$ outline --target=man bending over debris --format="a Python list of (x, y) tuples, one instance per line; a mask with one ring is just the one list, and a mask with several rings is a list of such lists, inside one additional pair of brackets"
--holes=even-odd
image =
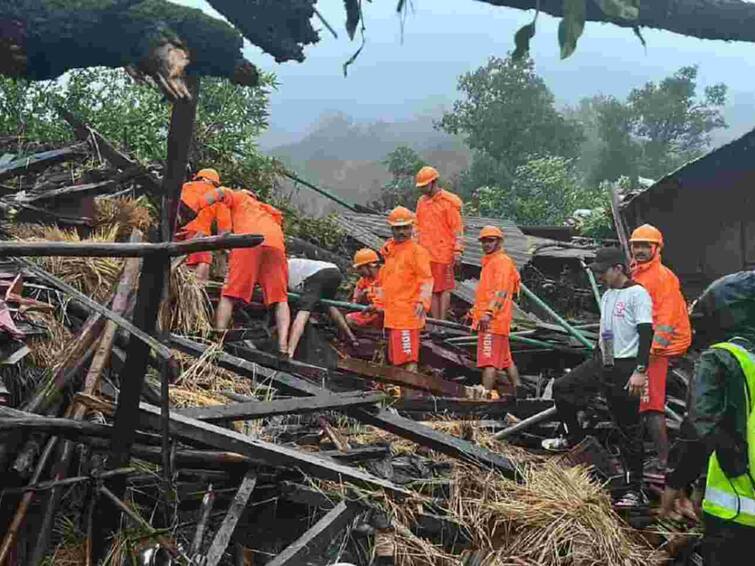
[(378, 253), (366, 247), (356, 252), (353, 261), (353, 267), (358, 273), (360, 277), (355, 286), (352, 298), (352, 303), (369, 306), (366, 311), (349, 313), (346, 317), (347, 323), (353, 328), (366, 328), (383, 329), (383, 312), (378, 312), (381, 308), (382, 302), (378, 295), (380, 266)]
[(519, 385), (519, 374), (511, 356), (509, 338), (512, 316), (514, 295), (519, 292), (520, 276), (512, 260), (502, 249), (504, 235), (500, 228), (493, 226), (485, 226), (480, 232), (479, 239), (485, 255), (482, 259), (482, 269), (472, 312), (473, 328), (478, 332), (477, 363), (478, 368), (482, 368), (482, 384), (493, 398), (497, 398), (496, 382), (499, 371), (505, 370), (513, 386)]
[[(198, 232), (209, 235), (211, 234), (213, 221), (217, 222), (217, 229), (219, 236), (232, 231), (231, 213), (225, 205), (218, 203), (203, 209), (194, 220), (190, 222), (183, 228), (189, 238)], [(220, 185), (220, 177), (216, 169), (206, 168), (197, 172), (192, 181), (183, 184), (180, 199), (187, 206), (193, 210), (197, 210), (197, 204), (207, 192)], [(195, 267), (195, 273), (198, 280), (203, 283), (208, 282), (213, 256), (211, 251), (189, 253), (185, 264), (190, 267)]]
[(416, 185), (423, 194), (418, 200), (416, 208), (416, 231), (419, 243), (429, 252), (434, 283), (431, 310), (433, 318), (445, 319), (450, 306), (451, 292), (455, 287), (454, 267), (461, 264), (463, 241), (462, 201), (454, 194), (441, 188), (438, 183), (439, 173), (434, 167), (425, 166), (416, 174)]
[[(339, 268), (333, 263), (315, 260), (293, 258), (288, 260), (289, 288), (292, 292), (301, 294), (298, 303), (298, 312), (292, 324), (288, 342), (288, 356), (293, 357), (306, 325), (315, 306), (322, 299), (334, 299), (343, 278)], [(359, 344), (341, 312), (335, 306), (328, 306), (327, 312), (339, 328), (355, 346)]]
[(616, 506), (627, 507), (638, 506), (647, 502), (641, 488), (643, 469), (643, 453), (642, 430), (639, 412), (639, 402), (647, 381), (647, 368), (653, 331), (652, 324), (652, 301), (647, 291), (627, 276), (629, 272), (623, 252), (617, 248), (603, 248), (597, 252), (595, 261), (589, 267), (601, 278), (608, 288), (601, 300), (600, 347), (594, 358), (583, 363), (565, 376), (555, 382), (553, 390), (554, 400), (559, 415), (567, 429), (568, 438), (545, 439), (542, 446), (548, 450), (569, 448), (583, 439), (584, 433), (577, 420), (577, 411), (588, 404), (598, 391), (602, 391), (608, 403), (612, 416), (620, 431), (620, 447), (629, 481), (629, 490)]
[(655, 445), (658, 459), (655, 471), (665, 475), (668, 460), (668, 441), (665, 412), (666, 396), (666, 382), (670, 358), (683, 356), (691, 343), (691, 331), (686, 302), (682, 294), (677, 276), (669, 269), (661, 263), (661, 250), (663, 246), (663, 237), (660, 231), (648, 223), (637, 228), (631, 235), (630, 242), (633, 259), (632, 268), (632, 278), (649, 292), (653, 302), (654, 335), (648, 369), (648, 385), (640, 403), (640, 409), (647, 429)]
[(235, 302), (250, 303), (256, 283), (261, 284), (265, 306), (274, 305), (278, 335), (279, 351), (286, 355), (288, 351), (287, 339), (290, 323), (290, 313), (287, 294), (288, 272), (282, 228), (282, 214), (275, 208), (258, 200), (249, 190), (234, 190), (221, 187), (207, 193), (198, 202), (195, 214), (219, 202), (230, 210), (233, 234), (259, 234), (265, 237), (261, 245), (251, 248), (236, 248), (231, 250), (228, 271), (216, 313), (216, 329), (227, 330), (230, 324)]
[(410, 371), (417, 371), (419, 359), (419, 331), (424, 328), (431, 301), (433, 280), (428, 252), (412, 239), (414, 215), (410, 210), (400, 206), (393, 209), (387, 219), (391, 228), (392, 236), (382, 248), (381, 254), (385, 260), (380, 276), (384, 314), (384, 326), (388, 333), (388, 356), (391, 364), (401, 366)]

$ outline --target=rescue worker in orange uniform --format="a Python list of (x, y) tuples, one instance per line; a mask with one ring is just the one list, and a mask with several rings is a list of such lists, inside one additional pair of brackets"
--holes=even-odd
[(391, 364), (413, 371), (417, 371), (419, 359), (419, 339), (420, 331), (425, 326), (427, 314), (431, 306), (433, 281), (429, 253), (412, 238), (415, 215), (404, 207), (399, 206), (393, 209), (388, 217), (388, 222), (391, 227), (392, 236), (380, 250), (385, 262), (380, 272), (380, 291), (378, 295), (383, 304), (384, 318), (384, 326), (388, 334), (388, 357)]
[(416, 208), (416, 233), (419, 243), (430, 252), (431, 267), (433, 278), (432, 317), (445, 320), (450, 304), (451, 292), (455, 287), (454, 268), (461, 264), (463, 249), (463, 237), (462, 202), (456, 195), (441, 188), (438, 183), (439, 173), (434, 167), (425, 166), (416, 174), (416, 185), (423, 194), (418, 200)]
[(637, 228), (631, 235), (630, 242), (632, 257), (631, 273), (632, 279), (644, 286), (652, 298), (654, 333), (647, 372), (648, 376), (646, 390), (641, 399), (640, 410), (647, 429), (657, 450), (659, 472), (665, 473), (668, 462), (668, 439), (665, 414), (666, 384), (670, 358), (683, 356), (690, 345), (692, 336), (686, 301), (682, 294), (677, 276), (661, 262), (661, 252), (664, 243), (662, 233), (653, 226), (646, 224)]
[(218, 203), (226, 206), (231, 214), (233, 234), (261, 234), (265, 239), (261, 245), (251, 248), (236, 248), (231, 250), (228, 271), (216, 313), (216, 329), (225, 331), (229, 326), (234, 306), (237, 302), (250, 303), (255, 285), (259, 283), (262, 289), (265, 306), (275, 305), (275, 315), (278, 334), (279, 352), (287, 355), (287, 342), (290, 324), (290, 312), (287, 293), (288, 281), (288, 269), (282, 225), (282, 213), (275, 208), (258, 200), (250, 191), (219, 187), (207, 193), (200, 199), (194, 212), (200, 214), (205, 209)]
[(354, 256), (353, 266), (360, 276), (355, 286), (352, 297), (352, 303), (363, 305), (367, 305), (368, 309), (364, 311), (349, 313), (346, 318), (349, 325), (354, 328), (360, 328), (383, 329), (383, 313), (379, 312), (382, 304), (378, 296), (380, 266), (378, 253), (366, 247), (357, 251)]
[(480, 232), (479, 239), (484, 253), (480, 278), (476, 293), (475, 305), (472, 310), (473, 329), (478, 332), (477, 367), (482, 369), (482, 384), (493, 398), (498, 398), (496, 384), (498, 371), (505, 370), (512, 385), (519, 386), (519, 374), (511, 356), (509, 338), (513, 312), (513, 298), (519, 292), (520, 276), (515, 265), (509, 256), (503, 250), (504, 235), (500, 228), (493, 226), (484, 226)]
[[(183, 228), (189, 239), (198, 232), (209, 235), (211, 234), (213, 221), (217, 222), (217, 231), (219, 235), (230, 232), (232, 228), (230, 212), (226, 206), (218, 203), (203, 210), (194, 220)], [(197, 172), (192, 181), (183, 184), (180, 198), (183, 203), (193, 210), (196, 210), (198, 202), (207, 192), (220, 185), (220, 177), (217, 171), (211, 168), (205, 168)], [(209, 278), (213, 255), (211, 251), (189, 253), (185, 264), (190, 267), (195, 267), (195, 273), (198, 280), (205, 283)]]

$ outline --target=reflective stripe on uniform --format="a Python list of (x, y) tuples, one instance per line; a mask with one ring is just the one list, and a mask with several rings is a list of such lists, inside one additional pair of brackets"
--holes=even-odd
[(664, 337), (657, 335), (655, 335), (653, 340), (657, 343), (664, 347), (668, 347), (671, 343), (672, 342), (668, 339)]
[(675, 332), (675, 328), (674, 326), (664, 325), (659, 325), (655, 328), (657, 332), (662, 332), (673, 333)]
[(720, 489), (707, 485), (705, 492), (705, 501), (711, 503), (728, 510), (735, 514), (737, 513), (755, 516), (755, 499), (741, 495), (724, 491)]

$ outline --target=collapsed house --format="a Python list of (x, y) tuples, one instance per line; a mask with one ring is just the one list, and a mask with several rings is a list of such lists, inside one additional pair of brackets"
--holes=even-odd
[[(520, 302), (511, 343), (524, 381), (519, 391), (494, 402), (474, 396), (479, 377), (470, 351), (475, 339), (464, 325), (431, 323), (422, 338), (421, 374), (385, 366), (381, 335), (366, 336), (355, 351), (322, 322), (312, 325), (296, 360), (284, 360), (264, 349), (269, 327), (264, 310), (254, 303), (241, 314), (241, 326), (220, 340), (211, 332), (210, 315), (219, 284), (201, 287), (181, 263), (186, 244), (144, 243), (157, 221), (145, 203), (166, 171), (160, 166), (142, 166), (71, 114), (65, 115), (81, 140), (72, 146), (10, 156), (11, 149), (0, 150), (1, 208), (16, 215), (3, 225), (1, 288), (6, 312), (19, 335), (7, 331), (2, 374), (8, 389), (0, 417), (3, 493), (1, 560), (7, 564), (154, 564), (161, 554), (183, 564), (465, 564), (659, 564), (678, 554), (681, 564), (693, 550), (694, 525), (654, 522), (650, 509), (623, 518), (612, 509), (610, 494), (622, 472), (615, 454), (602, 448), (615, 446), (615, 432), (605, 406), (598, 404), (586, 418), (595, 437), (565, 455), (551, 456), (534, 449), (554, 431), (551, 380), (586, 358), (595, 339), (596, 304), (583, 266), (595, 245), (531, 238), (510, 223), (494, 219), (467, 219), (468, 234), (484, 223), (497, 223), (506, 233), (506, 247), (522, 271), (527, 292)], [(345, 250), (377, 245), (388, 235), (382, 216), (346, 213), (339, 217)], [(157, 254), (171, 255), (170, 296), (151, 297), (160, 309), (147, 331), (141, 287)], [(470, 236), (454, 308), (460, 316), (470, 307), (481, 255)], [(684, 372), (669, 385), (670, 415), (684, 413)], [(253, 237), (207, 238), (203, 249), (254, 244)], [(314, 240), (297, 244), (302, 255), (330, 257)], [(129, 410), (122, 410), (138, 377), (145, 381)], [(398, 385), (407, 395), (391, 399), (379, 385)], [(569, 312), (554, 308), (550, 298), (565, 301)]]

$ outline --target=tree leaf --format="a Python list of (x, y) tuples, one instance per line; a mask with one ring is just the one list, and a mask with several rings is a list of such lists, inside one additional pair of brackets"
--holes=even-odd
[(584, 29), (586, 14), (586, 0), (563, 0), (563, 17), (559, 25), (558, 34), (559, 42), (561, 49), (561, 59), (567, 58), (575, 51), (577, 42)]
[(515, 45), (515, 49), (511, 56), (512, 60), (520, 60), (528, 54), (529, 50), (529, 44), (531, 39), (535, 34), (535, 21), (531, 23), (523, 26), (516, 32), (514, 39)]
[(346, 24), (346, 29), (350, 39), (353, 40), (358, 24), (361, 18), (360, 0), (344, 0), (347, 17)]
[(626, 20), (636, 20), (639, 16), (639, 0), (593, 0), (603, 12), (605, 14), (611, 17)]

